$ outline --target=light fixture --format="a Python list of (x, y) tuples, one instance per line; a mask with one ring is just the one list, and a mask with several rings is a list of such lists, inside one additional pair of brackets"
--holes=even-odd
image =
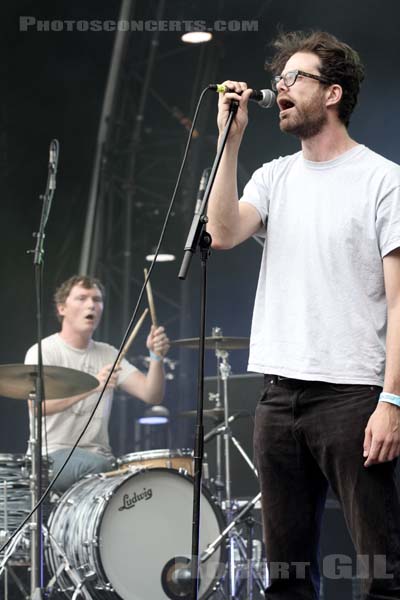
[(138, 422), (142, 425), (163, 425), (169, 422), (169, 418), (170, 414), (168, 409), (164, 406), (158, 405), (153, 405), (146, 410), (143, 416), (138, 418)]
[[(158, 254), (156, 262), (171, 262), (175, 260), (176, 259), (175, 255), (166, 253), (162, 253)], [(154, 254), (148, 254), (146, 257), (146, 261), (151, 262), (154, 260)]]
[(198, 44), (207, 42), (212, 39), (212, 33), (205, 31), (194, 31), (185, 33), (181, 36), (181, 40), (186, 43), (194, 44)]

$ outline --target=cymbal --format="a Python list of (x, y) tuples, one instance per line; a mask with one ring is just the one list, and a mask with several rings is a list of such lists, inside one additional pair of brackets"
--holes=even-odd
[[(249, 347), (249, 338), (243, 337), (210, 336), (205, 338), (205, 349), (224, 349), (228, 350), (237, 349), (244, 349)], [(191, 338), (174, 340), (170, 342), (173, 345), (196, 349), (199, 347), (199, 337)]]
[[(77, 370), (63, 367), (53, 366), (43, 366), (45, 397), (48, 400), (59, 398), (65, 398), (87, 392), (98, 387), (99, 383), (97, 379), (91, 375)], [(38, 365), (10, 364), (0, 365), (0, 395), (15, 399), (22, 399), (27, 400), (28, 396), (35, 391), (35, 382), (38, 369)]]
[[(214, 408), (210, 409), (204, 409), (203, 412), (203, 416), (206, 417), (210, 418), (219, 419), (218, 420), (222, 418), (224, 414), (224, 410), (221, 408)], [(180, 413), (179, 412), (179, 416), (186, 417), (196, 417), (197, 415), (197, 410), (188, 410)]]

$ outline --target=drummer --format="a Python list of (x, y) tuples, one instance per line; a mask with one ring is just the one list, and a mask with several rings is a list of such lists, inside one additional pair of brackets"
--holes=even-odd
[[(104, 287), (97, 278), (75, 275), (61, 284), (56, 291), (54, 297), (57, 316), (61, 324), (60, 331), (42, 340), (43, 364), (65, 367), (85, 372), (96, 377), (100, 383), (96, 389), (70, 397), (48, 400), (43, 403), (43, 439), (47, 441), (43, 448), (53, 460), (53, 468), (55, 474), (68, 455), (72, 446), (82, 431), (96, 403), (118, 351), (111, 345), (93, 340), (93, 335), (102, 317), (104, 298)], [(150, 404), (159, 404), (163, 399), (165, 383), (163, 359), (169, 348), (169, 340), (163, 328), (152, 326), (146, 342), (150, 357), (149, 369), (146, 375), (123, 358), (118, 372), (112, 375), (102, 399), (88, 428), (55, 485), (55, 490), (62, 493), (76, 481), (88, 474), (106, 471), (112, 468), (114, 460), (109, 441), (108, 426), (114, 390), (118, 385), (127, 393)], [(37, 364), (37, 344), (28, 349), (24, 364)]]

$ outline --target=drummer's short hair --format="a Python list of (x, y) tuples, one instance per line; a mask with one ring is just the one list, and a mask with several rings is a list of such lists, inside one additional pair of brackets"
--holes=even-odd
[(58, 313), (58, 305), (64, 304), (72, 289), (75, 285), (80, 285), (86, 289), (90, 289), (96, 287), (99, 289), (104, 300), (105, 292), (104, 286), (98, 278), (85, 275), (74, 275), (60, 284), (57, 288), (54, 294), (54, 299), (56, 315), (59, 322), (62, 322), (63, 317)]

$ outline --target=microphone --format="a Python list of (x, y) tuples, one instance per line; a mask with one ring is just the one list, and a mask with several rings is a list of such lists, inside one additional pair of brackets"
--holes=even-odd
[[(179, 556), (171, 559), (166, 563), (161, 573), (161, 582), (163, 590), (167, 597), (173, 600), (189, 600), (193, 597), (190, 592), (193, 584), (191, 568), (191, 562), (187, 557)], [(199, 579), (199, 586), (200, 584), (200, 577)]]
[(175, 584), (181, 587), (182, 591), (184, 590), (188, 592), (190, 591), (190, 585), (192, 580), (192, 576), (190, 568), (179, 568), (172, 572), (171, 581)]
[[(260, 107), (264, 108), (268, 108), (272, 107), (275, 103), (276, 97), (275, 93), (271, 90), (267, 89), (261, 90), (253, 90), (251, 94), (249, 99), (256, 102)], [(228, 88), (228, 87), (222, 84), (210, 84), (207, 88), (213, 91), (217, 91), (219, 93), (233, 92), (235, 91)], [(238, 93), (241, 95), (242, 91)]]
[(54, 139), (50, 142), (49, 155), (49, 190), (55, 191), (56, 187), (56, 176), (58, 164), (59, 146), (58, 140)]
[(199, 214), (199, 213), (204, 195), (205, 189), (206, 189), (211, 170), (211, 168), (209, 167), (205, 169), (204, 168), (201, 178), (198, 190), (195, 208), (195, 214)]

